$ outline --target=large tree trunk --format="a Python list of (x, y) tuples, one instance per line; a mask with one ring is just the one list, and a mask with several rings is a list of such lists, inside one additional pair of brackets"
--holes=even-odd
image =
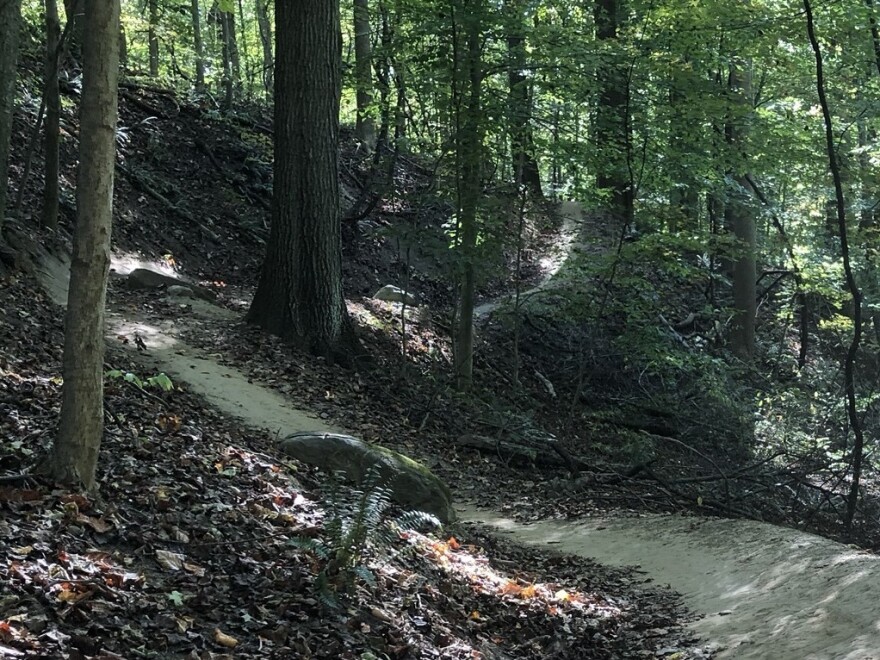
[(756, 228), (752, 211), (745, 198), (745, 192), (748, 188), (745, 168), (746, 157), (744, 153), (748, 118), (751, 111), (750, 74), (741, 68), (741, 64), (735, 61), (730, 65), (729, 89), (738, 99), (743, 109), (727, 122), (726, 133), (729, 148), (734, 154), (735, 170), (731, 174), (738, 187), (728, 197), (725, 209), (725, 224), (738, 241), (738, 255), (732, 263), (732, 272), (734, 307), (731, 340), (733, 352), (744, 361), (750, 361), (755, 350), (756, 286)]
[(345, 351), (352, 348), (352, 331), (343, 296), (341, 270), (341, 241), (337, 162), (341, 81), (340, 17), (338, 3), (332, 0), (290, 0), (276, 4), (275, 157), (275, 180), (270, 237), (258, 289), (246, 319), (267, 331), (291, 341), (300, 348), (333, 358), (346, 359)]
[(371, 21), (368, 0), (354, 0), (355, 62), (357, 115), (356, 120), (356, 134), (358, 138), (368, 149), (372, 149), (375, 143), (375, 123), (372, 116), (373, 93), (372, 74)]
[(272, 31), (272, 27), (269, 15), (269, 0), (256, 0), (256, 11), (262, 47), (263, 66), (262, 67), (262, 77), (265, 93), (268, 98), (273, 97), (274, 83), (274, 62), (272, 44), (273, 36)]
[(466, 38), (462, 76), (462, 84), (466, 83), (466, 100), (463, 108), (457, 143), (459, 166), (460, 228), (460, 246), (462, 258), (462, 272), (460, 280), (458, 322), (455, 346), (455, 367), (456, 387), (461, 391), (468, 391), (473, 385), (474, 314), (476, 247), (478, 233), (477, 216), (480, 193), (480, 170), (482, 155), (481, 87), (482, 83), (481, 38), (482, 0), (462, 0), (460, 16)]
[(531, 92), (528, 80), (525, 74), (526, 62), (526, 42), (524, 22), (525, 18), (522, 0), (506, 0), (506, 13), (509, 22), (507, 39), (508, 59), (509, 107), (509, 129), (511, 144), (512, 167), (516, 185), (525, 185), (537, 198), (543, 198), (539, 167), (534, 154), (534, 143), (531, 125)]
[(20, 14), (20, 0), (0, 0), (0, 238), (1, 240), (6, 207), (8, 184), (8, 168), (13, 117), (12, 113), (15, 95), (17, 76), (18, 46)]
[(150, 76), (157, 77), (159, 72), (159, 40), (157, 31), (159, 18), (158, 5), (158, 0), (149, 0), (148, 6), (149, 12), (148, 40), (149, 52), (149, 68)]
[[(597, 171), (597, 188), (609, 194), (608, 210), (632, 226), (634, 219), (634, 193), (630, 165), (631, 154), (629, 77), (626, 68), (615, 53), (611, 53), (598, 72), (599, 95), (597, 100), (595, 134), (598, 158)], [(596, 0), (594, 5), (597, 40), (608, 43), (609, 49), (617, 39), (624, 9), (622, 0)]]
[(199, 0), (191, 0), (191, 17), (195, 55), (195, 69), (196, 91), (200, 93), (204, 92), (205, 88), (205, 75), (204, 44), (201, 29), (201, 17)]
[(61, 31), (57, 5), (57, 0), (45, 0), (47, 45), (44, 73), (45, 77), (45, 93), (46, 115), (44, 127), (45, 172), (42, 218), (42, 225), (47, 228), (56, 229), (58, 223), (59, 203), (59, 159), (60, 117), (60, 97), (58, 79), (58, 48)]
[(103, 395), (104, 309), (109, 266), (116, 139), (119, 17), (119, 0), (86, 2), (83, 85), (80, 124), (80, 164), (77, 179), (77, 200), (78, 218), (74, 239), (65, 333), (63, 372), (64, 379), (60, 429), (47, 464), (50, 474), (59, 481), (94, 490), (96, 486), (95, 474), (103, 430)]

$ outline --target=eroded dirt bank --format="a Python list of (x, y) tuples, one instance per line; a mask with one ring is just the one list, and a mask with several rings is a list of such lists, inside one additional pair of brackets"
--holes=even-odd
[(705, 617), (691, 625), (695, 632), (718, 649), (718, 658), (792, 660), (863, 660), (880, 658), (880, 558), (814, 535), (752, 521), (671, 516), (540, 522), (525, 526), (496, 513), (463, 506), (459, 508), (461, 519), (481, 523), (520, 542), (588, 557), (610, 565), (640, 565), (646, 576), (683, 594), (687, 605)]

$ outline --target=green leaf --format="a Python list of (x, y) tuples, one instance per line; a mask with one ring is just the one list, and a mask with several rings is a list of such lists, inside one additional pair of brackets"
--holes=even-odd
[(175, 606), (180, 607), (183, 605), (183, 594), (175, 590), (170, 593), (166, 596), (168, 600), (172, 602)]
[(148, 383), (151, 385), (155, 385), (161, 388), (163, 391), (168, 392), (173, 390), (173, 383), (169, 377), (165, 373), (161, 373), (148, 379)]
[(131, 372), (124, 373), (124, 379), (126, 382), (133, 383), (139, 388), (143, 389), (143, 381), (135, 374)]

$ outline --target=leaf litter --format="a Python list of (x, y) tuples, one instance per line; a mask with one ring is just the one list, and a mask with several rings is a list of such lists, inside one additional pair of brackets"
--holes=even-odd
[[(324, 536), (320, 474), (276, 454), (273, 434), (247, 429), (183, 388), (145, 394), (124, 380), (109, 380), (106, 389), (107, 426), (100, 461), (100, 495), (93, 498), (61, 490), (26, 473), (49, 447), (58, 422), (62, 336), (60, 314), (34, 283), (23, 277), (4, 282), (2, 306), (19, 312), (0, 317), (0, 431), (6, 440), (0, 448), (1, 477), (0, 564), (6, 587), (0, 599), (0, 655), (15, 657), (92, 658), (147, 657), (235, 658), (636, 658), (688, 653), (694, 642), (680, 626), (688, 619), (676, 594), (645, 585), (635, 573), (603, 567), (583, 559), (508, 545), (474, 528), (453, 529), (439, 537), (410, 533), (391, 554), (372, 552), (364, 558), (376, 579), (372, 585), (360, 580), (340, 608), (327, 607), (318, 578), (323, 560), (289, 542), (290, 537)], [(374, 438), (398, 429), (371, 408), (354, 410), (365, 402), (365, 376), (319, 380), (331, 367), (290, 371), (313, 386), (306, 389), (328, 409)], [(110, 344), (106, 367), (150, 377), (130, 355)], [(406, 407), (390, 399), (392, 414), (407, 416)]]

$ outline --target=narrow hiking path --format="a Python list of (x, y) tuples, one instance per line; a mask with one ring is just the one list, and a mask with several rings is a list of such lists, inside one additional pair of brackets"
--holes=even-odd
[(456, 508), (462, 520), (481, 523), (517, 542), (582, 556), (613, 566), (639, 565), (647, 577), (682, 594), (690, 609), (704, 616), (690, 627), (717, 652), (717, 658), (790, 660), (872, 660), (880, 658), (880, 605), (875, 587), (880, 583), (880, 557), (810, 534), (754, 521), (658, 515), (614, 519), (604, 518), (568, 521), (549, 520), (525, 525), (493, 512), (464, 506)]
[[(519, 294), (521, 305), (542, 291), (552, 288), (555, 276), (559, 273), (573, 252), (582, 246), (580, 239), (582, 234), (583, 212), (582, 207), (574, 201), (565, 201), (560, 204), (559, 212), (562, 224), (559, 234), (558, 242), (554, 245), (552, 250), (541, 259), (541, 265), (543, 273), (540, 281), (533, 286)], [(485, 302), (475, 307), (473, 316), (478, 320), (484, 318), (503, 305), (515, 302), (516, 293), (510, 293), (499, 298)]]
[[(834, 659), (859, 660), (880, 659), (880, 600), (875, 597), (873, 585), (880, 583), (880, 559), (810, 534), (751, 521), (657, 516), (617, 518), (607, 517), (567, 522), (544, 521), (528, 525), (514, 522), (498, 512), (477, 510), (463, 503), (459, 509), (462, 521), (480, 523), (513, 541), (591, 558), (613, 565), (640, 565), (647, 578), (683, 593), (687, 606), (703, 617), (691, 626), (716, 651), (719, 658)], [(177, 320), (151, 320), (136, 310), (112, 305), (107, 318), (109, 338), (139, 333), (147, 347), (146, 353), (137, 352), (133, 342), (121, 345), (136, 353), (146, 368), (164, 372), (226, 414), (239, 418), (244, 424), (283, 435), (297, 431), (341, 431), (331, 423), (295, 406), (284, 396), (257, 383), (237, 369), (220, 364), (219, 356), (195, 349), (181, 340), (181, 331), (210, 319), (236, 319), (235, 313), (205, 303), (193, 302), (187, 315)], [(57, 303), (66, 303), (67, 266), (62, 259), (47, 257), (41, 263), (43, 285)], [(547, 288), (552, 276), (534, 288), (534, 293)]]

